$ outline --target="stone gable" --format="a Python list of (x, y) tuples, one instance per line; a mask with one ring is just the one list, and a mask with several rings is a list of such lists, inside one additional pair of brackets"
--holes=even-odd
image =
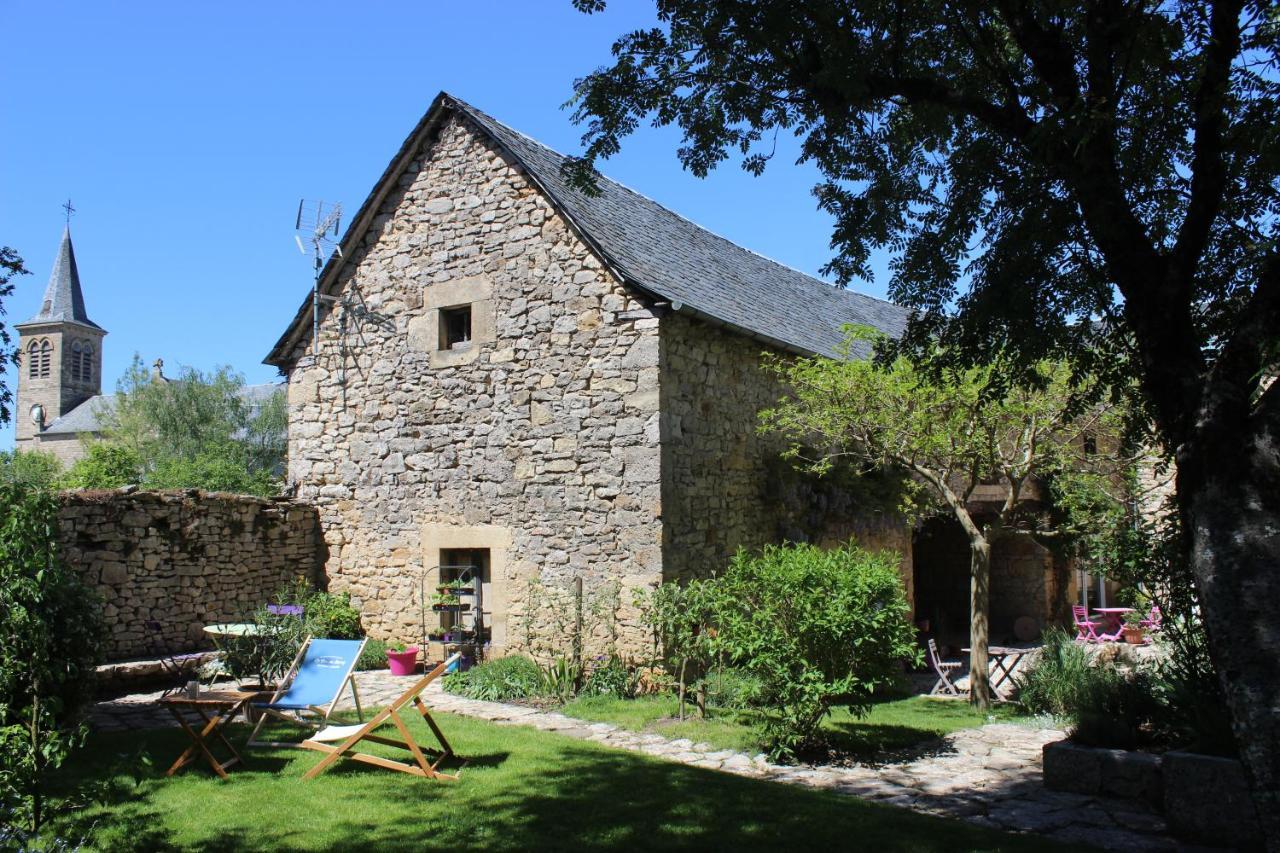
[[(353, 296), (323, 319), (317, 356), (301, 350), (290, 376), (290, 477), (299, 498), (317, 504), (329, 551), (328, 574), (333, 590), (350, 590), (374, 636), (409, 641), (420, 636), (419, 585), (447, 548), (491, 548), (491, 578), (485, 592), (496, 651), (521, 647), (522, 603), (530, 581), (566, 586), (580, 576), (588, 586), (617, 580), (624, 588), (655, 583), (661, 576), (658, 320), (608, 272), (515, 165), (463, 120), (453, 115), (425, 145), (381, 207), (359, 250), (345, 265), (341, 292)], [(445, 350), (441, 345), (439, 311), (470, 305), (471, 346)], [(622, 592), (624, 644), (645, 643)]]

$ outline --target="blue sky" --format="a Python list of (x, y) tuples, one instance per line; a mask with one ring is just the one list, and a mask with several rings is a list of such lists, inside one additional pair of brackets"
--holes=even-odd
[[(414, 2), (103, 3), (8, 0), (0, 9), (0, 27), (7, 33), (0, 101), (7, 127), (0, 143), (0, 244), (15, 247), (31, 270), (5, 305), (7, 325), (36, 313), (64, 223), (60, 206), (69, 196), (78, 210), (71, 227), (89, 315), (109, 332), (104, 345), (104, 390), (111, 390), (135, 352), (173, 367), (230, 365), (252, 382), (272, 381), (277, 371), (260, 363), (308, 291), (311, 267), (293, 242), (293, 220), (299, 198), (339, 201), (354, 212), (436, 93), (445, 89), (559, 151), (576, 152), (581, 132), (562, 108), (575, 78), (608, 61), (612, 40), (626, 30), (655, 23), (649, 0), (613, 0), (605, 14), (584, 16), (566, 0)], [(831, 219), (814, 208), (815, 169), (793, 165), (797, 146), (787, 139), (764, 176), (754, 179), (729, 162), (703, 181), (683, 171), (675, 155), (678, 133), (645, 129), (601, 168), (605, 173), (735, 242), (814, 275), (828, 258)], [(875, 283), (859, 289), (882, 297), (887, 280), (881, 262)], [(13, 446), (12, 423), (0, 428), (0, 449)]]

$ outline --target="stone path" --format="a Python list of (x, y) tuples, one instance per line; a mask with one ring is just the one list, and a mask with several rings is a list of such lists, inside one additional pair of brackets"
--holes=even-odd
[[(671, 740), (657, 734), (632, 732), (607, 723), (594, 723), (526, 707), (468, 699), (443, 692), (436, 682), (428, 691), (431, 708), (506, 725), (521, 725), (698, 767), (783, 783), (826, 789), (923, 813), (960, 819), (999, 830), (1033, 833), (1101, 849), (1133, 851), (1189, 849), (1166, 836), (1163, 818), (1138, 802), (1105, 799), (1045, 790), (1041, 781), (1041, 750), (1045, 743), (1062, 738), (1063, 732), (1010, 724), (993, 724), (949, 734), (937, 751), (909, 762), (877, 766), (827, 767), (773, 765), (762, 755), (753, 756), (683, 739)], [(90, 718), (96, 729), (115, 730), (173, 725), (173, 720), (152, 705), (158, 693), (131, 695), (95, 704)], [(356, 674), (362, 703), (367, 709), (386, 705), (404, 690), (408, 682), (381, 670)], [(338, 708), (354, 707), (347, 696)]]

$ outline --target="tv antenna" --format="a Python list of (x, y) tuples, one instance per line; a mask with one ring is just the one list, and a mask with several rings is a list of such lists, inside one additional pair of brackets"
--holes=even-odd
[(329, 203), (322, 201), (311, 202), (304, 199), (299, 202), (295, 225), (295, 241), (301, 253), (307, 255), (304, 237), (310, 245), (314, 261), (313, 304), (313, 325), (312, 348), (313, 355), (318, 354), (319, 329), (321, 296), (319, 289), (322, 270), (332, 251), (342, 258), (342, 252), (338, 240), (342, 209), (341, 202)]

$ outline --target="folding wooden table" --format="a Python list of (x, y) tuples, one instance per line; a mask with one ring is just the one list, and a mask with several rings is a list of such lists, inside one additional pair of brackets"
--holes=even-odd
[[(166, 776), (172, 776), (184, 766), (196, 760), (198, 755), (203, 756), (220, 778), (227, 779), (226, 769), (242, 761), (241, 756), (223, 734), (222, 728), (243, 710), (247, 702), (255, 697), (258, 693), (245, 691), (227, 690), (223, 691), (202, 691), (194, 698), (181, 693), (168, 695), (158, 700), (160, 705), (167, 708), (193, 742), (167, 771)], [(231, 758), (220, 762), (210, 749), (216, 739), (231, 753)], [(198, 732), (184, 712), (194, 711), (205, 723)]]

